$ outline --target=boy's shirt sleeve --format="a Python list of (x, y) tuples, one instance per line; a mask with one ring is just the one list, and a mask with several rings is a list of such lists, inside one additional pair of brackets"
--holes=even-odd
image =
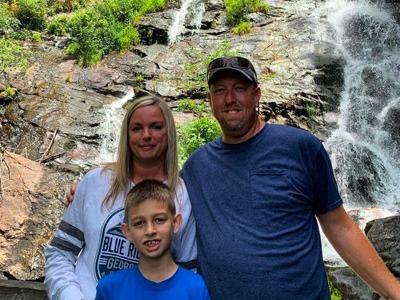
[(45, 249), (45, 282), (48, 292), (49, 299), (65, 300), (72, 299), (85, 299), (80, 287), (79, 281), (75, 273), (75, 266), (78, 256), (84, 247), (85, 241), (83, 230), (83, 208), (86, 186), (84, 178), (78, 186), (75, 195), (74, 200), (65, 211), (64, 215), (54, 236), (49, 244)]
[(96, 295), (95, 300), (105, 300), (108, 298), (105, 295), (103, 290), (102, 287), (101, 281), (100, 280), (96, 288)]
[(205, 300), (209, 300), (212, 298), (210, 298), (208, 290), (205, 284), (203, 282), (203, 298), (201, 299)]

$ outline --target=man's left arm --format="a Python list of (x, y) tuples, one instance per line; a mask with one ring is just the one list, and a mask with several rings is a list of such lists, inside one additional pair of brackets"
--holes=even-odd
[(338, 253), (355, 272), (369, 285), (378, 293), (386, 299), (400, 300), (400, 282), (392, 275), (367, 238), (358, 226), (346, 212), (342, 206), (323, 214), (316, 215), (321, 227), (326, 236)]

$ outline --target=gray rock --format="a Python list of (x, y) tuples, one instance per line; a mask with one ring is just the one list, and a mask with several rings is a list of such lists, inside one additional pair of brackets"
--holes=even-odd
[(379, 219), (368, 222), (366, 226), (365, 231), (369, 239), (377, 251), (391, 271), (398, 277), (400, 277), (400, 215), (390, 217), (381, 219)]
[(24, 280), (35, 280), (43, 277), (44, 263), (43, 248), (52, 236), (63, 210), (64, 188), (71, 177), (64, 174), (55, 172), (37, 163), (18, 155), (5, 151), (4, 156), (7, 167), (3, 161), (0, 167), (2, 171), (2, 188), (0, 194), (0, 213), (2, 217), (0, 221), (0, 272), (8, 274), (8, 277)]
[(347, 267), (339, 268), (333, 270), (328, 270), (328, 275), (332, 283), (342, 294), (342, 300), (371, 300), (380, 299), (378, 295), (373, 292), (366, 283), (361, 280), (351, 269)]
[(169, 10), (158, 13), (153, 13), (146, 15), (142, 17), (138, 25), (138, 30), (141, 37), (141, 44), (149, 45), (157, 43), (165, 45), (168, 45), (168, 32), (169, 28), (172, 23), (173, 15), (175, 10)]

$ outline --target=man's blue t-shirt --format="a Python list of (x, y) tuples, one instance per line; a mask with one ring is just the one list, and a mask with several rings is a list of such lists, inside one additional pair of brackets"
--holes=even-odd
[(208, 291), (201, 276), (189, 270), (179, 267), (174, 275), (168, 279), (158, 283), (152, 282), (144, 277), (137, 266), (128, 269), (114, 272), (103, 278), (99, 281), (97, 287), (96, 300), (124, 300), (128, 299), (137, 300), (174, 300), (178, 299), (187, 300), (209, 300)]
[(342, 205), (328, 156), (319, 140), (307, 131), (286, 126), (268, 124), (255, 136), (241, 144), (226, 144), (219, 139), (202, 147), (195, 152), (184, 165), (182, 175), (189, 193), (197, 226), (198, 270), (203, 276), (213, 300), (255, 299), (330, 299), (322, 255), (319, 231), (315, 214), (322, 214)]

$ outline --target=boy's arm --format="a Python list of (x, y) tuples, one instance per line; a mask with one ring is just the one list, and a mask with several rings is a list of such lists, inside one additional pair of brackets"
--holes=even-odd
[(400, 282), (390, 272), (366, 237), (357, 225), (345, 211), (342, 206), (324, 214), (317, 215), (320, 224), (326, 236), (342, 258), (346, 261), (351, 268), (377, 292), (386, 299), (400, 300)]

